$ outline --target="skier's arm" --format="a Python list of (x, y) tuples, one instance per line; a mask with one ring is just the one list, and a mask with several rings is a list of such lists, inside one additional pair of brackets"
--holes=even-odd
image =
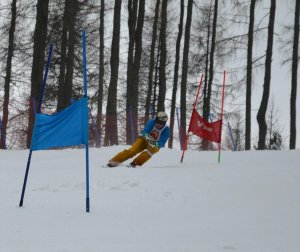
[(158, 142), (158, 146), (159, 148), (163, 148), (168, 139), (170, 134), (170, 130), (169, 127), (166, 127), (161, 134), (160, 138)]
[(154, 120), (149, 120), (145, 126), (142, 132), (142, 136), (145, 137), (149, 134), (152, 129), (154, 125)]

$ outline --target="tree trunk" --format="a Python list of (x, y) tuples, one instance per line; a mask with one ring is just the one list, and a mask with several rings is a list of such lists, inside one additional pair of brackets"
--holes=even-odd
[[(33, 60), (31, 76), (31, 96), (34, 100), (37, 105), (39, 100), (43, 79), (43, 72), (45, 51), (47, 35), (48, 12), (49, 0), (38, 0), (37, 5), (36, 24), (35, 26), (34, 37)], [(30, 102), (29, 117), (27, 139), (27, 148), (30, 148), (31, 143), (32, 133), (34, 122), (34, 116), (33, 105), (31, 101)]]
[(144, 122), (146, 123), (149, 119), (149, 115), (151, 100), (153, 84), (153, 76), (155, 60), (155, 50), (157, 34), (157, 28), (159, 12), (160, 0), (157, 0), (156, 3), (155, 11), (155, 15), (153, 25), (152, 39), (151, 43), (150, 60), (150, 64), (148, 78), (148, 88), (146, 100), (145, 111), (145, 117)]
[(300, 4), (300, 0), (296, 0), (295, 14), (294, 33), (293, 49), (292, 66), (292, 79), (291, 88), (290, 109), (290, 139), (289, 148), (291, 149), (295, 149), (296, 145), (296, 108), (297, 86), (298, 64), (298, 56), (299, 34), (299, 20)]
[(134, 96), (132, 110), (133, 108), (134, 128), (134, 134), (135, 140), (138, 136), (138, 102), (139, 94), (138, 90), (139, 84), (139, 79), (140, 65), (142, 53), (142, 37), (144, 21), (145, 5), (145, 0), (140, 0), (139, 3), (139, 12), (137, 25), (135, 39), (135, 55), (133, 65), (133, 72), (134, 76), (133, 83), (133, 88)]
[[(207, 88), (205, 95), (203, 109), (203, 118), (207, 121), (209, 121), (210, 109), (210, 102), (211, 98), (212, 86), (214, 74), (214, 60), (216, 41), (216, 31), (217, 27), (218, 7), (218, 0), (215, 0), (214, 10), (214, 14), (212, 30), (212, 37), (210, 54), (209, 61), (209, 76), (207, 86), (204, 88)], [(202, 143), (202, 149), (207, 150), (208, 150), (210, 145), (209, 143), (210, 142), (203, 138)]]
[(121, 6), (122, 0), (115, 0), (114, 14), (113, 33), (111, 52), (111, 60), (110, 58), (111, 71), (110, 84), (108, 90), (108, 95), (106, 111), (105, 139), (104, 144), (105, 146), (110, 145), (118, 145), (118, 139), (117, 116), (117, 89), (119, 66), (119, 54), (120, 32), (120, 26)]
[(16, 22), (16, 0), (13, 0), (11, 4), (11, 23), (9, 31), (9, 40), (7, 56), (6, 73), (4, 87), (4, 93), (3, 112), (2, 129), (0, 132), (0, 148), (5, 150), (6, 146), (6, 142), (5, 142), (8, 119), (9, 112), (8, 108), (10, 96), (10, 88), (11, 76), (12, 60), (14, 48), (14, 37)]
[(60, 71), (58, 81), (58, 96), (57, 111), (59, 111), (63, 109), (68, 105), (66, 104), (65, 103), (64, 97), (65, 95), (65, 85), (66, 85), (65, 81), (66, 75), (65, 77), (66, 72), (67, 56), (68, 34), (68, 26), (71, 4), (71, 0), (65, 0), (65, 6), (63, 20), (63, 25), (61, 39), (61, 45), (60, 66)]
[(61, 60), (60, 69), (59, 82), (58, 111), (59, 111), (69, 106), (70, 102), (72, 98), (73, 76), (74, 62), (74, 50), (76, 41), (75, 24), (76, 17), (78, 10), (78, 4), (77, 0), (66, 0), (65, 4), (65, 8), (63, 22), (62, 40), (61, 51)]
[(66, 72), (64, 88), (64, 94), (63, 101), (64, 107), (70, 106), (69, 105), (72, 98), (73, 81), (74, 63), (74, 52), (76, 40), (75, 23), (76, 17), (78, 10), (78, 4), (77, 0), (72, 0), (70, 4), (70, 8), (69, 12), (70, 14), (68, 18), (69, 19), (68, 26), (68, 50), (66, 62)]
[(269, 18), (268, 35), (267, 49), (266, 53), (265, 72), (264, 81), (263, 94), (260, 106), (258, 112), (257, 116), (257, 120), (259, 127), (259, 134), (258, 149), (263, 151), (266, 147), (266, 142), (267, 126), (265, 116), (266, 118), (266, 113), (268, 105), (269, 95), (270, 91), (271, 71), (272, 56), (273, 44), (274, 29), (275, 17), (276, 4), (276, 0), (271, 0), (270, 14)]
[[(103, 95), (104, 75), (104, 25), (104, 16), (105, 4), (105, 0), (101, 0), (100, 20), (100, 27), (99, 32), (100, 36), (99, 63), (99, 77), (98, 100), (98, 104), (97, 119), (96, 123), (98, 131), (100, 135), (100, 139), (101, 141), (102, 123), (102, 111)], [(97, 141), (97, 143), (96, 147), (100, 147), (101, 143)]]
[(129, 0), (128, 3), (128, 11), (129, 15), (128, 19), (129, 45), (128, 49), (127, 72), (127, 83), (126, 106), (126, 144), (131, 144), (131, 138), (132, 140), (131, 134), (130, 111), (131, 110), (133, 106), (134, 94), (134, 79), (134, 71), (133, 67), (134, 57), (134, 50), (135, 40), (136, 30), (137, 14), (138, 0)]
[(160, 44), (161, 52), (160, 57), (159, 78), (159, 91), (158, 100), (157, 111), (163, 111), (165, 110), (165, 106), (166, 84), (166, 62), (167, 56), (166, 41), (166, 37), (167, 17), (167, 8), (168, 0), (162, 0), (162, 7), (160, 37)]
[[(145, 4), (145, 0), (139, 0), (139, 11), (136, 29), (134, 38), (135, 46), (134, 60), (132, 66), (132, 79), (131, 88), (126, 90), (128, 94), (127, 99), (127, 109), (129, 106), (129, 112), (133, 112), (133, 121), (134, 135), (134, 139), (136, 139), (138, 135), (138, 128), (137, 130), (138, 124), (138, 99), (139, 73), (140, 65), (142, 50), (142, 36), (144, 20)], [(132, 144), (132, 132), (131, 128), (132, 126), (130, 122), (130, 114), (127, 113), (127, 123), (128, 127), (127, 134), (128, 134), (127, 141)]]
[[(208, 19), (207, 34), (206, 49), (205, 70), (204, 83), (203, 94), (203, 98), (204, 102), (206, 101), (207, 97), (207, 93), (208, 79), (209, 61), (209, 51), (210, 45), (209, 47), (210, 42), (211, 26), (211, 9), (212, 7), (210, 2), (210, 5)], [(203, 106), (203, 116), (205, 113), (205, 106)]]
[(180, 133), (181, 139), (185, 139), (184, 138), (186, 134), (186, 96), (187, 84), (188, 64), (189, 45), (190, 39), (190, 28), (191, 26), (192, 16), (193, 0), (188, 0), (187, 14), (185, 31), (184, 46), (183, 54), (182, 71), (181, 89), (180, 110)]
[(246, 91), (246, 109), (245, 122), (246, 126), (245, 133), (245, 149), (250, 151), (251, 147), (251, 104), (252, 82), (252, 62), (253, 40), (254, 21), (255, 15), (255, 8), (256, 0), (251, 0), (250, 9), (250, 18), (248, 32), (248, 39), (247, 60), (247, 70)]
[(170, 136), (169, 140), (168, 145), (169, 148), (173, 148), (173, 138), (174, 120), (175, 110), (178, 81), (178, 75), (180, 56), (180, 44), (182, 36), (183, 25), (184, 9), (184, 0), (181, 0), (180, 15), (180, 19), (178, 27), (179, 30), (176, 42), (176, 54), (175, 58), (174, 75), (173, 87), (172, 96), (171, 106), (170, 123)]
[(153, 94), (152, 109), (152, 115), (153, 117), (156, 112), (157, 95), (158, 80), (159, 78), (159, 70), (160, 54), (160, 46), (158, 46), (157, 51), (157, 56), (155, 64), (155, 70), (154, 77), (155, 75), (154, 82)]
[(212, 32), (212, 36), (211, 47), (209, 63), (209, 75), (207, 87), (206, 99), (204, 101), (204, 113), (203, 115), (204, 119), (208, 121), (210, 112), (210, 103), (212, 87), (213, 80), (214, 74), (214, 58), (216, 42), (216, 31), (217, 27), (218, 7), (218, 0), (215, 0), (214, 10), (214, 14)]

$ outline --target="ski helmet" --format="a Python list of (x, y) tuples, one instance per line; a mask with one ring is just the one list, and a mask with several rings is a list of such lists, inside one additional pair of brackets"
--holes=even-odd
[(159, 123), (164, 125), (167, 121), (168, 120), (168, 116), (167, 115), (164, 111), (160, 111), (159, 113), (158, 111), (156, 118), (156, 122), (160, 122)]

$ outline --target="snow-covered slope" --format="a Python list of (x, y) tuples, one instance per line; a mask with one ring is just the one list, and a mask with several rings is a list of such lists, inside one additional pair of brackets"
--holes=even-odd
[(85, 151), (81, 149), (53, 151), (38, 151), (33, 154), (23, 208), (18, 207), (28, 154), (28, 151), (0, 151), (0, 252), (87, 252), (216, 252), (221, 251), (300, 252), (300, 151), (274, 151), (222, 152), (221, 164), (217, 164), (217, 152), (209, 152), (187, 151), (183, 164), (179, 163), (181, 153), (175, 150), (163, 149), (157, 154), (142, 168), (134, 169), (123, 166), (112, 169), (108, 168), (101, 168), (112, 156), (125, 146), (90, 149), (90, 189), (91, 213), (85, 213)]

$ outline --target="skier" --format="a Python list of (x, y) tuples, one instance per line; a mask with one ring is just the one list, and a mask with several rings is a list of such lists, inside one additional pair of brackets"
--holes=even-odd
[(160, 111), (157, 115), (155, 119), (150, 119), (145, 126), (142, 132), (141, 136), (139, 136), (129, 149), (125, 149), (116, 155), (111, 159), (107, 165), (109, 167), (116, 167), (121, 163), (133, 157), (137, 154), (140, 153), (128, 166), (131, 167), (141, 166), (152, 157), (153, 154), (157, 153), (160, 149), (164, 147), (166, 142), (169, 138), (170, 132), (169, 128), (166, 123), (168, 119), (166, 112)]

